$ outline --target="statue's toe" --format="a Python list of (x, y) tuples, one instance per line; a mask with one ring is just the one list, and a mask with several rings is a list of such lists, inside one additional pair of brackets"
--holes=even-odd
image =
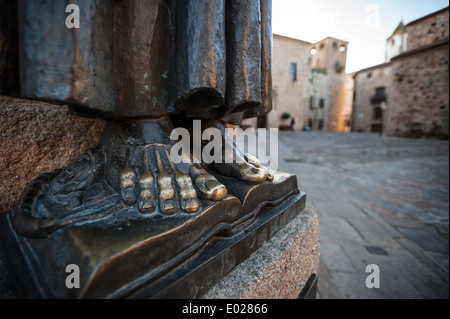
[(123, 202), (128, 205), (132, 205), (136, 203), (136, 189), (135, 191), (136, 183), (136, 174), (133, 170), (129, 168), (126, 168), (120, 171), (120, 191), (121, 197)]
[(199, 208), (199, 203), (197, 199), (197, 194), (192, 184), (191, 178), (187, 175), (178, 171), (175, 176), (175, 178), (178, 184), (180, 192), (180, 205), (183, 210), (189, 213), (195, 213)]
[(141, 176), (139, 180), (139, 184), (140, 192), (139, 199), (138, 208), (140, 212), (145, 214), (154, 212), (156, 208), (155, 201), (155, 195), (154, 178), (151, 173), (146, 173)]
[(241, 164), (229, 164), (232, 165), (232, 170), (234, 170), (234, 174), (239, 178), (245, 181), (256, 183), (258, 183), (262, 182), (266, 180), (268, 176), (268, 172), (266, 169), (253, 165), (255, 164), (248, 163), (245, 163)]
[(158, 173), (157, 182), (159, 191), (159, 195), (160, 211), (162, 214), (171, 215), (176, 212), (175, 197), (175, 192), (174, 188), (172, 184), (172, 178), (171, 176), (164, 167), (163, 163), (162, 163), (160, 154), (157, 150), (156, 153), (157, 165)]
[(209, 200), (218, 201), (222, 200), (227, 194), (227, 190), (225, 186), (219, 182), (216, 178), (203, 169), (196, 166), (192, 166), (190, 172), (192, 178), (196, 186), (200, 193), (200, 197), (204, 198)]

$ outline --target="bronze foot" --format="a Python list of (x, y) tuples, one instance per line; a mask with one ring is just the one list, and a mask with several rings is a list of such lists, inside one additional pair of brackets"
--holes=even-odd
[(171, 143), (168, 138), (172, 129), (172, 125), (168, 116), (160, 119), (137, 120), (120, 123), (108, 123), (100, 142), (100, 146), (104, 153), (106, 162), (105, 177), (109, 185), (119, 193), (123, 203), (127, 205), (138, 205), (139, 212), (147, 214), (155, 212), (159, 209), (162, 214), (171, 215), (179, 211), (190, 213), (198, 212), (199, 206), (198, 197), (209, 200), (218, 201), (224, 198), (227, 193), (226, 188), (200, 166), (192, 163), (174, 163), (170, 156)]
[(242, 181), (256, 183), (260, 183), (264, 181), (273, 181), (273, 176), (269, 171), (257, 158), (250, 154), (243, 154), (237, 146), (232, 136), (228, 133), (226, 123), (219, 121), (215, 121), (209, 125), (220, 130), (223, 140), (223, 156), (224, 160), (223, 163), (213, 163), (213, 167), (221, 174), (235, 178)]

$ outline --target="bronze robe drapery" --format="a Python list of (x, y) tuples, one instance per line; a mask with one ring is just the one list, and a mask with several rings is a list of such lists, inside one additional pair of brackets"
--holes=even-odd
[(65, 22), (70, 12), (65, 12), (67, 2), (58, 0), (35, 1), (31, 0), (21, 0), (19, 7), (21, 82), (21, 89), (23, 97), (67, 103), (77, 115), (113, 119), (148, 117), (156, 118), (168, 114), (184, 113), (188, 117), (211, 119), (223, 119), (237, 124), (241, 119), (261, 115), (271, 110), (271, 64), (272, 44), (270, 0), (157, 0), (150, 1), (116, 0), (111, 1), (89, 0), (79, 0), (75, 2), (80, 7), (80, 28), (67, 28)]

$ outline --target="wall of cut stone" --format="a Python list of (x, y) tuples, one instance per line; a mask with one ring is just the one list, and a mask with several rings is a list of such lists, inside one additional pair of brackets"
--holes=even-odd
[(347, 132), (346, 133), (350, 132), (351, 128), (352, 106), (353, 108), (354, 86), (354, 73), (350, 73), (345, 75), (344, 90), (345, 97), (344, 98), (344, 117), (343, 132)]
[[(269, 127), (278, 127), (281, 123), (281, 115), (285, 112), (290, 113), (295, 119), (295, 129), (298, 130), (302, 129), (304, 122), (303, 113), (303, 109), (308, 97), (308, 81), (310, 73), (309, 55), (311, 44), (307, 42), (278, 35), (274, 35), (273, 44), (273, 57), (272, 66), (273, 88), (273, 110), (268, 115)], [(296, 63), (297, 67), (297, 80), (293, 81), (290, 71), (290, 63)], [(290, 121), (286, 121), (288, 125)]]
[[(329, 95), (328, 84), (328, 72), (322, 71), (317, 69), (313, 69), (311, 73), (310, 87), (308, 101), (307, 105), (304, 106), (305, 112), (305, 125), (310, 126), (312, 130), (317, 131), (321, 131), (325, 130), (325, 124), (327, 120), (328, 116)], [(321, 98), (324, 102), (324, 106), (320, 108), (320, 102)], [(322, 122), (322, 128), (320, 128), (320, 122)]]
[(318, 72), (323, 72), (327, 74), (324, 78), (325, 84), (323, 91), (318, 90), (320, 95), (316, 98), (319, 102), (321, 98), (325, 98), (323, 122), (324, 121), (323, 131), (344, 132), (346, 96), (345, 89), (345, 80), (346, 76), (345, 69), (347, 54), (348, 43), (338, 39), (328, 37), (314, 44), (314, 48), (318, 51), (312, 57), (312, 68)]
[[(374, 67), (357, 72), (355, 76), (354, 98), (352, 120), (352, 131), (370, 132), (373, 125), (383, 125), (383, 132), (390, 135), (414, 137), (427, 136), (448, 137), (449, 133), (449, 88), (449, 45), (449, 11), (448, 7), (410, 23), (406, 25), (407, 35), (407, 51), (391, 59), (390, 63)], [(370, 98), (375, 95), (375, 89), (382, 86), (386, 87), (386, 108), (383, 112), (383, 120), (377, 120), (373, 119), (374, 104), (370, 102)]]
[(328, 81), (328, 92), (329, 92), (327, 104), (328, 110), (328, 114), (325, 128), (327, 131), (338, 132), (344, 132), (346, 96), (347, 97), (345, 90), (345, 72), (342, 73), (330, 75)]
[(420, 136), (424, 135), (449, 136), (449, 45), (448, 44), (408, 55), (401, 56), (392, 60), (392, 73), (401, 77), (401, 81), (397, 81), (393, 82), (393, 99), (390, 105), (396, 111), (392, 115), (392, 126), (389, 134), (401, 136)]
[(393, 35), (386, 40), (385, 61), (389, 62), (391, 58), (396, 56), (399, 55), (407, 50), (407, 43), (408, 35), (406, 31), (403, 31)]
[[(390, 94), (391, 96), (390, 90), (392, 81), (391, 68), (390, 64), (384, 64), (378, 66), (357, 72), (354, 78), (354, 95), (352, 117), (352, 131), (357, 132), (371, 132), (372, 125), (384, 125), (385, 130), (388, 126), (389, 112), (391, 107), (390, 103), (391, 99)], [(370, 101), (375, 96), (377, 87), (384, 87), (385, 89), (387, 99), (386, 103), (387, 107), (383, 115), (383, 120), (378, 120), (374, 119), (374, 108), (377, 106)]]
[(449, 37), (449, 11), (448, 6), (447, 8), (425, 17), (421, 19), (416, 20), (410, 23), (406, 26), (408, 35), (407, 47), (408, 51), (417, 49), (421, 47), (429, 45), (437, 41), (443, 40)]
[(67, 106), (56, 105), (42, 102), (21, 99), (0, 95), (0, 188), (0, 213), (6, 212), (13, 208), (14, 204), (32, 179), (41, 174), (64, 167), (87, 149), (97, 146), (99, 137), (104, 125), (103, 121), (77, 117), (70, 114)]

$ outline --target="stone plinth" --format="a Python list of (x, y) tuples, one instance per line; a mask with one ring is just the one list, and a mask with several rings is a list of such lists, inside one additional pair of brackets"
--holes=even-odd
[(307, 206), (302, 212), (246, 260), (234, 269), (207, 293), (202, 297), (208, 299), (289, 299), (297, 298), (311, 275), (317, 273), (320, 253), (319, 238), (319, 224), (315, 209)]
[(64, 167), (88, 148), (95, 147), (104, 125), (103, 121), (77, 117), (70, 114), (67, 106), (14, 98), (0, 95), (0, 153), (0, 214), (10, 210), (30, 181), (40, 174)]

